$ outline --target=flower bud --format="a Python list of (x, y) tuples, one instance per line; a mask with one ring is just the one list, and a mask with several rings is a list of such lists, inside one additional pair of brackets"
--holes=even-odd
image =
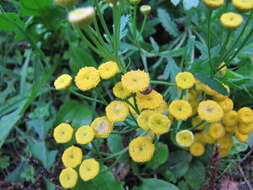
[(95, 11), (93, 7), (88, 7), (84, 8), (79, 8), (72, 11), (68, 14), (68, 21), (71, 23), (80, 27), (85, 27), (91, 23), (95, 16)]
[(129, 0), (130, 4), (136, 5), (140, 3), (142, 1), (140, 0)]
[(147, 5), (142, 5), (140, 8), (140, 12), (144, 15), (149, 15), (151, 11), (151, 6)]
[(60, 5), (58, 6), (69, 7), (74, 6), (77, 2), (79, 0), (54, 0), (55, 4)]

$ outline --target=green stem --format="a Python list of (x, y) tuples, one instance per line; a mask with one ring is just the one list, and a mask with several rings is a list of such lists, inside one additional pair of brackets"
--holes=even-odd
[(72, 89), (68, 89), (70, 93), (71, 93), (82, 98), (86, 100), (88, 100), (99, 103), (106, 105), (107, 105), (104, 101), (100, 100), (90, 97), (84, 95), (77, 92)]
[(239, 35), (238, 35), (233, 44), (227, 52), (224, 57), (224, 59), (228, 59), (226, 58), (230, 55), (231, 51), (232, 53), (233, 51), (240, 40), (240, 39), (243, 35), (246, 30), (247, 27), (250, 22), (251, 18), (253, 14), (253, 9), (250, 13), (250, 15), (249, 15), (245, 24)]
[(140, 36), (141, 36), (143, 32), (147, 21), (148, 15), (146, 14), (145, 13), (144, 18), (141, 28), (140, 32)]
[(109, 156), (108, 157), (99, 159), (99, 161), (105, 161), (113, 158), (123, 154), (128, 151), (129, 148), (127, 147), (125, 148), (119, 152), (112, 154)]
[(171, 83), (163, 81), (153, 80), (151, 80), (150, 83), (152, 84), (156, 84), (168, 86), (176, 86), (176, 84), (175, 83)]
[(202, 125), (206, 123), (206, 121), (202, 120), (204, 121), (200, 121), (199, 123), (192, 127), (187, 130), (194, 130)]
[(94, 149), (96, 153), (99, 157), (101, 159), (103, 159), (102, 154), (100, 154), (100, 152), (95, 143), (94, 142), (94, 141), (91, 142), (93, 149), (94, 147)]
[(232, 32), (233, 31), (228, 31), (228, 33), (224, 42), (221, 48), (221, 54), (220, 52), (221, 59), (222, 60), (218, 62), (222, 62), (224, 57), (224, 53), (226, 52), (226, 49), (230, 39)]
[(210, 73), (212, 77), (214, 73), (213, 63), (212, 65), (211, 49), (211, 40), (210, 33), (211, 27), (212, 13), (213, 13), (212, 9), (209, 9), (208, 18), (208, 32), (207, 30), (208, 34), (207, 32), (208, 44), (208, 49), (209, 65), (211, 70)]
[(136, 22), (137, 18), (137, 5), (134, 5), (134, 8), (132, 18), (133, 18), (132, 21), (132, 27), (133, 33), (134, 41), (137, 42), (137, 36), (136, 38), (137, 32), (137, 20)]
[(228, 63), (234, 59), (241, 50), (246, 44), (251, 37), (252, 37), (253, 31), (253, 27), (245, 38), (242, 43), (231, 58), (228, 60)]
[(112, 134), (124, 134), (129, 133), (136, 130), (138, 127), (134, 127), (136, 128), (131, 128), (126, 130), (118, 131), (113, 131)]

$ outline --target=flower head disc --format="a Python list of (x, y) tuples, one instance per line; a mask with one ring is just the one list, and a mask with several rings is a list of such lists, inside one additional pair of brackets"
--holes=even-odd
[(114, 96), (118, 97), (116, 98), (120, 98), (122, 99), (126, 98), (132, 94), (127, 90), (127, 89), (123, 87), (122, 82), (118, 82), (113, 88), (113, 92)]
[(222, 123), (226, 126), (236, 126), (238, 122), (238, 113), (235, 111), (232, 111), (225, 113), (223, 119), (222, 118)]
[(145, 90), (149, 87), (150, 81), (150, 79), (148, 73), (145, 72), (140, 70), (134, 70), (136, 71), (132, 71), (128, 72), (121, 77), (121, 80), (123, 87), (127, 89), (128, 91), (132, 93), (141, 92)]
[(223, 137), (223, 135), (224, 137), (226, 133), (225, 129), (222, 124), (218, 123), (212, 123), (209, 127), (208, 132), (210, 136), (214, 139), (218, 139)]
[(251, 108), (247, 107), (244, 107), (242, 108), (238, 111), (239, 121), (245, 123), (249, 123), (253, 122), (253, 110)]
[(159, 113), (155, 113), (153, 114), (152, 114), (148, 122), (149, 126), (150, 129), (156, 134), (163, 134), (168, 132), (170, 128), (171, 124), (171, 122), (169, 118)]
[(62, 159), (63, 163), (65, 167), (69, 167), (74, 168), (78, 166), (81, 162), (83, 154), (82, 155), (82, 151), (79, 147), (73, 146), (72, 146), (68, 148), (63, 152)]
[(251, 0), (232, 0), (232, 3), (234, 7), (242, 11), (247, 11), (253, 9), (253, 1)]
[(163, 98), (161, 94), (154, 90), (152, 90), (152, 92), (146, 95), (144, 95), (141, 93), (137, 93), (136, 99), (137, 101), (138, 107), (141, 109), (154, 109), (159, 107), (163, 101)]
[(91, 142), (94, 138), (95, 134), (94, 129), (89, 126), (83, 126), (81, 127), (76, 131), (75, 136), (76, 140), (78, 144), (87, 144)]
[(202, 120), (206, 120), (208, 122), (217, 122), (221, 120), (224, 114), (223, 110), (217, 102), (210, 100), (206, 100), (208, 101), (204, 101), (200, 102), (198, 109), (198, 112), (199, 116)]
[(180, 120), (185, 120), (189, 118), (192, 114), (192, 108), (191, 106), (187, 101), (183, 100), (174, 100), (169, 106), (170, 113), (177, 119)]
[(232, 100), (229, 98), (227, 97), (223, 100), (218, 102), (219, 106), (220, 105), (224, 112), (225, 113), (229, 112), (233, 110), (234, 104)]
[(130, 142), (129, 147), (129, 151), (130, 157), (134, 160), (132, 161), (139, 162), (146, 162), (150, 160), (153, 156), (155, 149), (155, 147), (149, 139), (145, 137), (137, 137)]
[(181, 72), (177, 74), (176, 77), (176, 83), (179, 88), (183, 89), (187, 89), (192, 88), (196, 81), (193, 75), (191, 74), (193, 73), (187, 72)]
[(95, 16), (95, 9), (92, 7), (88, 7), (84, 8), (78, 8), (70, 12), (69, 11), (68, 17), (68, 21), (72, 24), (76, 25), (80, 27), (85, 27), (91, 23)]
[(62, 123), (60, 124), (54, 129), (54, 133), (53, 134), (54, 138), (57, 143), (65, 143), (70, 141), (72, 137), (73, 133), (73, 129), (72, 126), (66, 123)]
[(224, 4), (224, 0), (203, 0), (203, 1), (206, 5), (212, 9), (215, 9), (220, 7)]
[(137, 118), (137, 122), (140, 127), (145, 130), (148, 130), (149, 128), (149, 120), (152, 115), (156, 113), (155, 112), (150, 110), (144, 110), (146, 111), (142, 111), (141, 113)]
[(109, 79), (116, 75), (119, 71), (119, 68), (116, 62), (110, 61), (108, 62), (107, 62), (103, 64), (101, 64), (98, 68), (99, 73), (101, 78), (104, 79)]
[(109, 136), (113, 129), (113, 123), (106, 118), (108, 117), (100, 117), (96, 118), (91, 124), (91, 127), (94, 129), (95, 135), (97, 138), (107, 138)]
[(106, 108), (106, 115), (108, 119), (112, 122), (120, 122), (124, 121), (127, 117), (129, 113), (128, 105), (124, 102), (120, 101), (114, 101), (110, 103)]
[(241, 123), (238, 125), (238, 132), (240, 132), (242, 134), (247, 135), (253, 132), (253, 123), (247, 123), (249, 124)]
[(193, 144), (194, 140), (194, 136), (192, 132), (188, 130), (183, 130), (179, 132), (176, 135), (176, 141), (178, 144), (179, 145), (183, 147), (189, 147)]
[(93, 158), (84, 160), (83, 161), (79, 169), (79, 173), (81, 178), (85, 181), (88, 181), (96, 177), (99, 173), (100, 168), (99, 163), (94, 159)]
[(237, 28), (241, 25), (243, 21), (243, 17), (240, 14), (236, 13), (228, 12), (230, 13), (224, 13), (221, 17), (220, 19), (221, 23), (225, 28), (233, 30), (233, 29)]
[(67, 74), (64, 74), (60, 76), (54, 81), (54, 86), (56, 90), (64, 90), (68, 88), (71, 84), (72, 80), (72, 77), (71, 76)]
[(196, 156), (196, 157), (201, 156), (203, 155), (205, 151), (205, 147), (202, 143), (198, 142), (194, 142), (190, 147), (190, 151), (191, 155)]
[(67, 189), (75, 187), (75, 186), (77, 183), (78, 176), (77, 172), (73, 169), (69, 167), (64, 169), (63, 169), (60, 174), (59, 179), (61, 186)]
[(100, 77), (99, 73), (97, 69), (93, 67), (85, 67), (81, 69), (80, 69), (75, 78), (75, 81), (76, 85), (79, 89), (84, 91), (89, 90), (96, 87), (100, 81)]

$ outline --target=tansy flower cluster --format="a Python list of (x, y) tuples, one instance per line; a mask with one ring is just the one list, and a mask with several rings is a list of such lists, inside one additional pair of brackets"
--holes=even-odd
[[(223, 13), (221, 17), (220, 16), (220, 21), (223, 27), (224, 27), (229, 30), (233, 30), (239, 27), (243, 22), (243, 18), (240, 14), (232, 12), (226, 12), (228, 13)], [(237, 9), (240, 11), (248, 11), (253, 9), (253, 1), (251, 0), (232, 0), (232, 5)], [(203, 0), (204, 4), (205, 4), (211, 9), (216, 9), (224, 5), (224, 0)]]

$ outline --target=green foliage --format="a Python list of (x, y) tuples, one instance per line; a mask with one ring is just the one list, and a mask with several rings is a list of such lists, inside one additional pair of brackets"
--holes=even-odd
[(133, 190), (146, 190), (150, 189), (159, 190), (179, 190), (176, 186), (170, 183), (166, 182), (162, 180), (151, 178), (149, 179), (143, 179), (143, 184), (139, 187), (134, 188)]

